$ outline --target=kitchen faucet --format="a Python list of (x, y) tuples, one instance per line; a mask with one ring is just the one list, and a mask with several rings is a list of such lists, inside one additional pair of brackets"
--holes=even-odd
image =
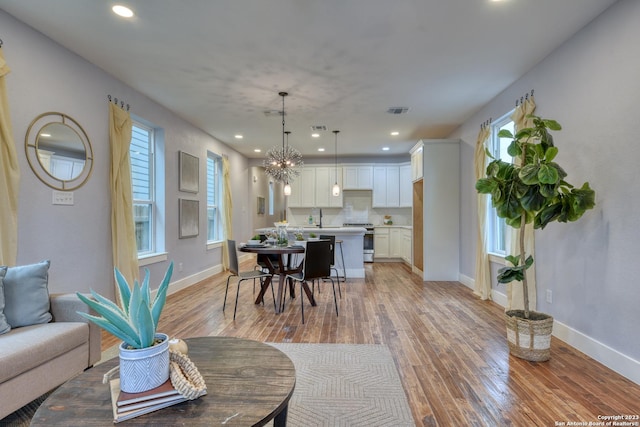
[(320, 208), (319, 211), (319, 228), (322, 228), (322, 219), (323, 215), (322, 212), (322, 208)]

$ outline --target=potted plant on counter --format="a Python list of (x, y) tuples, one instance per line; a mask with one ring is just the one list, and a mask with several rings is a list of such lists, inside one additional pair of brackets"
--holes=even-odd
[(501, 130), (497, 137), (513, 139), (507, 151), (519, 164), (508, 163), (494, 158), (486, 168), (486, 177), (475, 182), (478, 193), (489, 194), (498, 216), (505, 219), (507, 225), (519, 229), (519, 244), (518, 253), (509, 255), (504, 258), (512, 265), (499, 269), (497, 279), (499, 283), (522, 282), (524, 299), (523, 304), (524, 310), (506, 310), (507, 336), (511, 354), (530, 361), (543, 361), (549, 359), (553, 318), (548, 314), (531, 311), (529, 305), (527, 271), (534, 263), (533, 254), (525, 254), (525, 224), (533, 223), (535, 229), (544, 229), (546, 225), (553, 221), (561, 222), (576, 221), (588, 210), (595, 206), (595, 194), (586, 181), (579, 189), (564, 181), (567, 174), (554, 160), (559, 152), (548, 130), (558, 131), (562, 128), (556, 121), (532, 115), (533, 127), (521, 129), (514, 136), (509, 130)]
[(159, 386), (169, 379), (169, 337), (165, 334), (157, 332), (159, 318), (165, 304), (169, 282), (173, 271), (173, 262), (171, 262), (153, 300), (149, 284), (149, 269), (145, 270), (145, 276), (141, 286), (136, 279), (132, 289), (118, 269), (114, 269), (119, 299), (123, 307), (91, 290), (92, 299), (77, 292), (78, 297), (100, 316), (96, 316), (85, 313), (77, 313), (124, 341), (119, 346), (120, 370), (120, 386), (122, 391), (130, 393), (139, 393)]

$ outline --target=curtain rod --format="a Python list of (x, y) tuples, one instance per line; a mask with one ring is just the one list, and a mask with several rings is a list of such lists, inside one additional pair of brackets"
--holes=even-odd
[(492, 118), (490, 118), (484, 122), (480, 124), (480, 128), (483, 129), (489, 126), (492, 122)]
[[(125, 104), (124, 101), (120, 100), (120, 106), (123, 110), (125, 108)], [(114, 103), (117, 107), (118, 103), (118, 98), (114, 98)], [(108, 98), (109, 102), (113, 101), (112, 100), (112, 98), (110, 94), (109, 93)], [(129, 111), (129, 105), (127, 102), (126, 107), (126, 111)]]
[[(520, 106), (526, 99), (527, 101), (529, 97), (529, 93), (527, 93), (523, 96), (519, 98), (521, 99), (516, 99), (515, 104), (515, 105), (517, 108), (520, 102)], [(534, 89), (533, 88), (530, 92), (530, 96), (533, 98), (534, 93)]]

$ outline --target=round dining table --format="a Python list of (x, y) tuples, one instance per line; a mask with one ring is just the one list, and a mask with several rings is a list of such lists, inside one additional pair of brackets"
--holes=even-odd
[[(258, 245), (244, 245), (239, 248), (240, 252), (253, 253), (260, 255), (265, 255), (264, 261), (269, 271), (272, 275), (278, 275), (278, 281), (276, 313), (280, 313), (283, 309), (283, 295), (285, 287), (285, 277), (289, 274), (294, 274), (301, 271), (302, 267), (302, 263), (297, 263), (295, 254), (305, 254), (305, 247), (297, 245), (282, 246), (272, 245), (266, 243)], [(267, 276), (262, 285), (254, 304), (259, 304), (263, 302), (264, 294), (272, 282), (272, 278)], [(302, 288), (312, 306), (317, 306), (311, 290), (306, 282), (302, 282)], [(279, 261), (275, 264), (269, 255), (277, 255)], [(295, 295), (292, 282), (290, 285), (290, 293), (292, 297)]]

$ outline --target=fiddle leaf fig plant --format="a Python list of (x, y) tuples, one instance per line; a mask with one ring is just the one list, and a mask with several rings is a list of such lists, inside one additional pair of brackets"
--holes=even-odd
[(534, 263), (533, 255), (525, 253), (524, 236), (525, 225), (532, 222), (535, 229), (543, 229), (552, 221), (563, 222), (576, 221), (588, 210), (595, 206), (595, 193), (586, 181), (580, 188), (576, 188), (565, 180), (567, 173), (555, 160), (559, 152), (549, 131), (561, 131), (561, 125), (554, 120), (531, 116), (533, 127), (520, 129), (514, 136), (509, 130), (500, 130), (498, 137), (512, 139), (507, 151), (517, 162), (511, 163), (496, 159), (487, 150), (487, 154), (492, 160), (486, 168), (486, 177), (479, 179), (475, 185), (477, 192), (489, 195), (498, 216), (505, 219), (506, 224), (519, 230), (520, 237), (519, 254), (512, 254), (504, 257), (511, 265), (499, 270), (497, 278), (499, 283), (508, 283), (514, 281), (521, 281), (523, 285), (524, 303), (524, 317), (528, 320), (530, 312), (528, 296), (527, 271)]
[(101, 316), (92, 315), (85, 313), (77, 312), (82, 316), (125, 342), (129, 348), (138, 349), (154, 346), (156, 331), (160, 315), (164, 307), (168, 288), (173, 269), (173, 262), (171, 262), (153, 300), (152, 301), (149, 283), (149, 270), (145, 269), (145, 276), (141, 285), (135, 280), (132, 290), (129, 286), (125, 278), (117, 268), (114, 269), (118, 292), (122, 307), (120, 307), (114, 302), (91, 290), (92, 299), (80, 293), (76, 293), (79, 299)]

